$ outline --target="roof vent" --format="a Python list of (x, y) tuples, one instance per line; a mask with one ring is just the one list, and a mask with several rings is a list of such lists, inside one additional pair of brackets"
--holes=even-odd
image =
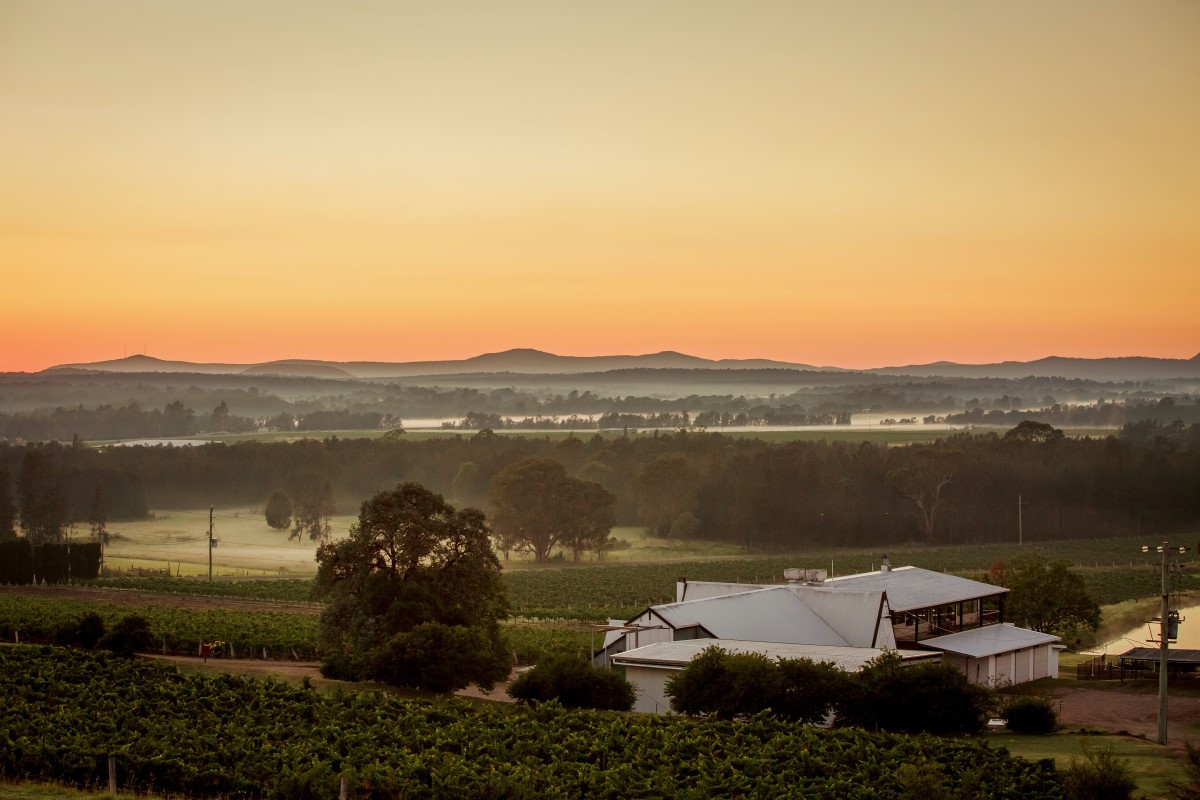
[(881, 572), (890, 572), (891, 570), (890, 560), (887, 554), (883, 554), (880, 569)]
[(824, 582), (828, 576), (828, 571), (821, 569), (788, 568), (784, 570), (784, 578), (791, 584), (819, 584)]

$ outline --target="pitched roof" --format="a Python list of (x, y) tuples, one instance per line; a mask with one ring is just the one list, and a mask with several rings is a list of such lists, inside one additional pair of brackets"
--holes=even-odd
[(1005, 623), (976, 628), (956, 633), (923, 640), (923, 644), (947, 652), (978, 658), (1059, 641), (1059, 636), (1037, 632), (1017, 627), (1009, 623)]
[(839, 646), (849, 646), (849, 642), (798, 597), (786, 587), (774, 587), (691, 601), (653, 606), (652, 612), (676, 629), (698, 625), (718, 639), (765, 642)]
[[(789, 643), (769, 643), (752, 641), (699, 639), (651, 644), (612, 656), (613, 663), (621, 665), (634, 665), (669, 668), (684, 667), (703, 650), (714, 645), (730, 653), (756, 653), (776, 660), (791, 659), (807, 659), (817, 662), (828, 662), (845, 671), (859, 671), (870, 661), (886, 652), (881, 649)], [(942, 654), (923, 651), (898, 651), (906, 661), (939, 661)]]
[(1007, 593), (1007, 588), (911, 566), (906, 566), (890, 570), (837, 577), (825, 581), (823, 586), (860, 590), (881, 590), (886, 592), (891, 611), (904, 611), (951, 604), (973, 599)]

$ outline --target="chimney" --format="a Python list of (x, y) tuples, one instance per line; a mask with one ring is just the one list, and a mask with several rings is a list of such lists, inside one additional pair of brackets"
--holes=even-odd
[(880, 569), (881, 572), (890, 572), (891, 570), (890, 560), (887, 554), (883, 554)]

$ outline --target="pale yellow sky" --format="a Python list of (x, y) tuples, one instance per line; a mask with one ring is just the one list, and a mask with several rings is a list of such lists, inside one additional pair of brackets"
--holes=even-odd
[(0, 369), (30, 369), (148, 349), (164, 359), (247, 361), (286, 357), (402, 360), (467, 356), (521, 345), (572, 354), (679, 350), (714, 357), (767, 357), (851, 367), (934, 360), (985, 361), (1050, 355), (1194, 355), (1200, 343), (1200, 2), (1141, 2), (530, 2), (427, 0), (325, 3), (98, 0), (0, 0), (0, 254), (9, 327), (29, 334), (0, 342)]

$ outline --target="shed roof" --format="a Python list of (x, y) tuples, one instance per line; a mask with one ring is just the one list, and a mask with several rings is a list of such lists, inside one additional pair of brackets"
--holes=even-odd
[[(1121, 661), (1158, 661), (1162, 655), (1159, 647), (1136, 647), (1120, 655)], [(1170, 648), (1168, 652), (1168, 663), (1179, 664), (1200, 665), (1200, 650), (1186, 649), (1176, 649)]]
[[(746, 653), (760, 654), (776, 660), (793, 659), (807, 659), (817, 662), (829, 662), (845, 671), (859, 671), (870, 661), (886, 652), (881, 649), (786, 643), (772, 643), (738, 640), (722, 640), (700, 639), (651, 644), (613, 656), (613, 663), (621, 665), (633, 665), (681, 668), (690, 663), (694, 657), (710, 646), (717, 646), (729, 653), (741, 654)], [(923, 651), (898, 651), (903, 659), (914, 662), (928, 661), (933, 662), (940, 660), (942, 654)]]
[(774, 587), (691, 601), (653, 606), (652, 612), (676, 629), (699, 624), (717, 639), (836, 646), (848, 647), (850, 643), (803, 601), (785, 587)]
[(1059, 641), (1060, 637), (1017, 627), (1008, 623), (1004, 623), (977, 628), (924, 640), (925, 645), (944, 651), (975, 658), (979, 658)]
[(886, 592), (891, 611), (904, 611), (950, 604), (1009, 592), (1007, 588), (911, 566), (905, 566), (886, 571), (872, 572), (838, 577), (827, 580), (823, 585), (838, 588), (872, 591), (877, 590)]

